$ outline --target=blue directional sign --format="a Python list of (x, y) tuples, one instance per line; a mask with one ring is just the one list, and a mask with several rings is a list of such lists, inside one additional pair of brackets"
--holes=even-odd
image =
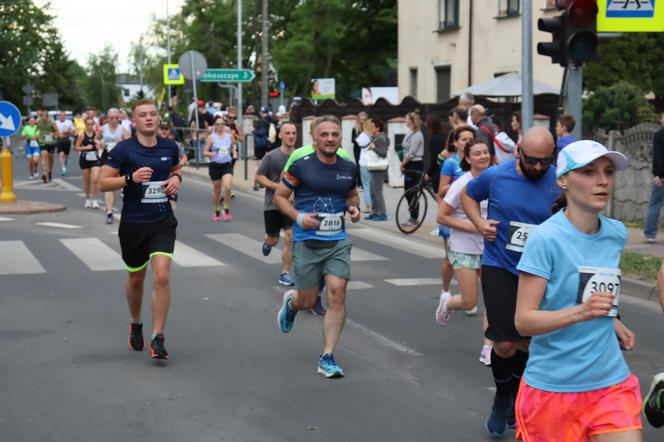
[(655, 0), (608, 0), (607, 4), (606, 15), (608, 17), (621, 18), (632, 18), (636, 17), (653, 18), (655, 11)]
[(280, 91), (282, 91), (283, 92), (286, 88), (287, 87), (285, 82), (282, 79), (279, 83), (279, 87)]
[(10, 136), (16, 133), (19, 129), (21, 125), (21, 117), (19, 109), (13, 104), (7, 101), (0, 101), (0, 136)]

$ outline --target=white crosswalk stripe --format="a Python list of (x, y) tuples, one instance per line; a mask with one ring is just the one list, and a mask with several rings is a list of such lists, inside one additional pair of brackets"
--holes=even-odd
[(206, 234), (205, 236), (225, 246), (229, 247), (246, 255), (268, 264), (277, 264), (281, 263), (281, 253), (279, 249), (275, 247), (272, 250), (271, 254), (266, 257), (261, 254), (261, 245), (262, 243), (244, 235), (235, 233), (228, 233), (226, 234)]
[(185, 244), (180, 241), (176, 241), (173, 258), (174, 263), (183, 267), (196, 267), (219, 266), (224, 266), (225, 264), (212, 257), (205, 254)]
[(396, 286), (411, 286), (434, 285), (441, 285), (442, 283), (440, 278), (401, 278), (399, 279), (385, 279), (386, 282)]
[(66, 229), (78, 229), (82, 228), (82, 226), (62, 223), (52, 222), (41, 222), (35, 224), (41, 226), (46, 227), (50, 227)]
[(97, 271), (122, 270), (126, 268), (119, 254), (97, 238), (68, 238), (59, 240), (86, 265), (91, 271)]
[(0, 275), (36, 274), (47, 272), (22, 241), (0, 241)]
[(389, 233), (371, 229), (361, 228), (356, 229), (349, 229), (348, 231), (351, 235), (376, 242), (398, 250), (426, 258), (433, 259), (442, 259), (444, 254), (442, 244), (440, 247), (428, 245), (412, 239), (399, 237)]
[(14, 221), (13, 220), (15, 219), (11, 218), (5, 217), (0, 217), (0, 222)]

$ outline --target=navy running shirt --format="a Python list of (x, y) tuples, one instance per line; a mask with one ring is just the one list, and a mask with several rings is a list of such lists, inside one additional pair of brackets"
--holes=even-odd
[(123, 189), (122, 221), (132, 223), (145, 223), (158, 221), (167, 217), (172, 213), (171, 206), (161, 184), (169, 178), (172, 166), (177, 165), (179, 161), (178, 148), (174, 141), (164, 138), (158, 137), (156, 146), (152, 147), (142, 146), (136, 137), (118, 143), (108, 155), (106, 165), (119, 170), (122, 176), (133, 172), (142, 167), (149, 167), (153, 169), (152, 175), (149, 182), (130, 184)]

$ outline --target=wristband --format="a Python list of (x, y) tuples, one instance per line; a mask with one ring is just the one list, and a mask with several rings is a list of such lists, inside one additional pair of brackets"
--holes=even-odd
[(298, 214), (296, 218), (296, 222), (300, 227), (304, 228), (303, 224), (304, 216), (305, 218), (305, 213), (298, 213)]
[(131, 173), (125, 175), (125, 181), (126, 185), (129, 185), (134, 183)]
[(174, 173), (176, 174), (173, 174), (169, 177), (173, 177), (174, 176), (178, 178), (181, 184), (182, 180), (182, 176), (180, 174)]

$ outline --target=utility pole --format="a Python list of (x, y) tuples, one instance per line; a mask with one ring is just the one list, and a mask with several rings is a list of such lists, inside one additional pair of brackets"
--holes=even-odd
[[(166, 11), (167, 45), (167, 63), (171, 65), (171, 56), (170, 29), (170, 25), (169, 4), (168, 0), (166, 0)], [(172, 94), (171, 83), (168, 86), (168, 106), (172, 106)]]
[(140, 37), (139, 42), (139, 77), (140, 87), (141, 99), (144, 95), (143, 88), (144, 83), (143, 72), (143, 52), (142, 37)]
[(261, 69), (261, 106), (268, 106), (268, 86), (269, 64), (269, 50), (268, 46), (269, 40), (268, 36), (269, 28), (268, 5), (268, 0), (262, 0), (262, 46)]
[(522, 18), (522, 66), (521, 70), (522, 82), (521, 124), (524, 132), (533, 126), (534, 103), (533, 94), (532, 52), (532, 10), (533, 6), (531, 1), (524, 1), (522, 4), (523, 11)]
[[(242, 69), (242, 0), (237, 0), (237, 65), (237, 69)], [(242, 125), (243, 121), (243, 83), (239, 82), (237, 85), (237, 100), (238, 124)]]

